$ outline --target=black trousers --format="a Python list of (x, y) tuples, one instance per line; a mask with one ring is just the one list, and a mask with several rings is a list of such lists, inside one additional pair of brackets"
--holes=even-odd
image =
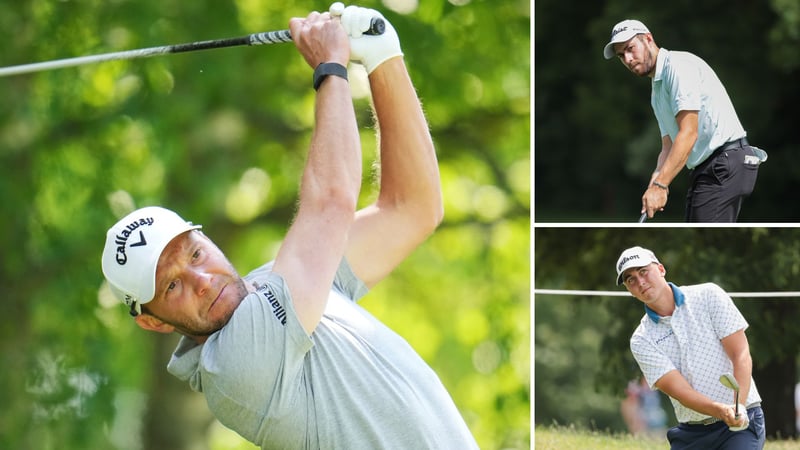
[(752, 193), (756, 181), (759, 163), (758, 158), (744, 139), (726, 145), (717, 150), (707, 159), (691, 171), (690, 180), (690, 186), (686, 201), (685, 222), (711, 222), (715, 223), (736, 222), (744, 198)]

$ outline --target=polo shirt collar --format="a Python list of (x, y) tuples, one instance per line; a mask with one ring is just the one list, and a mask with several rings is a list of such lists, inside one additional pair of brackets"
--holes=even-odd
[(660, 48), (657, 56), (656, 67), (655, 72), (653, 78), (653, 82), (661, 81), (661, 79), (666, 61), (668, 58), (669, 51), (664, 48)]
[[(685, 297), (681, 290), (672, 282), (667, 282), (672, 290), (676, 307), (684, 305), (685, 301)], [(657, 324), (660, 320), (660, 316), (646, 305), (644, 307), (647, 314), (652, 321)]]

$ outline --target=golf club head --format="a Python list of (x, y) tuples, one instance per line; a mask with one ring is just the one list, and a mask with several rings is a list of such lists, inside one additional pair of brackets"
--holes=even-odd
[(727, 373), (720, 376), (719, 380), (721, 384), (735, 391), (739, 393), (740, 387), (737, 381), (733, 375), (729, 373)]
[(727, 373), (720, 376), (719, 380), (721, 384), (733, 390), (735, 394), (735, 400), (734, 398), (735, 406), (735, 416), (738, 420), (739, 414), (739, 407), (738, 409), (739, 401), (739, 395), (740, 387), (738, 382), (732, 374)]

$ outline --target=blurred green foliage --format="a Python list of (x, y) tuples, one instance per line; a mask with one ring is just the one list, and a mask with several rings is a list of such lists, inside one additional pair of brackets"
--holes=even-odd
[[(273, 256), (294, 211), (298, 181), (313, 124), (311, 71), (290, 43), (265, 47), (241, 47), (83, 66), (0, 79), (0, 192), (2, 200), (0, 280), (6, 290), (0, 316), (0, 448), (71, 449), (252, 448), (211, 419), (203, 398), (165, 372), (174, 339), (139, 330), (103, 285), (99, 261), (106, 230), (117, 218), (135, 207), (159, 203), (200, 224), (244, 274)], [(447, 214), (439, 231), (362, 303), (408, 340), (440, 375), (483, 449), (530, 447), (529, 395), (530, 179), (530, 6), (527, 0), (492, 2), (486, 0), (401, 2), (368, 0), (358, 4), (382, 10), (398, 31), (407, 62), (428, 117), (439, 154)], [(75, 56), (226, 37), (286, 28), (289, 18), (329, 7), (323, 2), (130, 0), (35, 0), (5, 4), (0, 11), (0, 65), (6, 66)], [(363, 204), (374, 198), (375, 137), (363, 70), (351, 67), (351, 83), (365, 147)]]

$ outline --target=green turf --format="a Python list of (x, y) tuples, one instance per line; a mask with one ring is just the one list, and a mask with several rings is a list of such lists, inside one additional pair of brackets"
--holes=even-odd
[[(666, 438), (656, 439), (636, 438), (629, 434), (612, 434), (594, 431), (579, 430), (573, 427), (549, 427), (537, 426), (534, 430), (534, 449), (539, 450), (560, 450), (564, 449), (579, 450), (653, 450), (657, 449), (661, 450), (669, 448)], [(796, 441), (774, 441), (768, 440), (763, 450), (787, 450), (800, 448), (800, 443)]]

